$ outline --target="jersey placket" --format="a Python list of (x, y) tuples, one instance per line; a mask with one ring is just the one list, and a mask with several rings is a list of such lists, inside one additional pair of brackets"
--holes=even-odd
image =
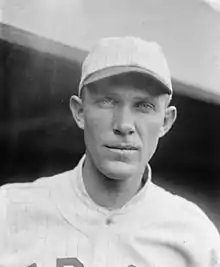
[(111, 253), (111, 246), (113, 231), (113, 227), (115, 227), (113, 218), (113, 214), (105, 216), (104, 216), (102, 225), (99, 230), (98, 228), (97, 234), (94, 238), (94, 261), (93, 266), (96, 267), (107, 267), (111, 261), (110, 257)]

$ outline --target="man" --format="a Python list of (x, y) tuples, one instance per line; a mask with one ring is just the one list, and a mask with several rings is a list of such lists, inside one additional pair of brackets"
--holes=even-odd
[(104, 38), (97, 44), (84, 61), (78, 96), (71, 96), (70, 105), (76, 123), (84, 132), (86, 152), (75, 169), (49, 178), (41, 178), (32, 183), (8, 185), (2, 186), (0, 193), (0, 267), (56, 267), (70, 266), (79, 267), (85, 266), (104, 267), (212, 267), (218, 265), (220, 254), (220, 237), (215, 227), (205, 214), (194, 204), (170, 193), (155, 185), (151, 180), (151, 169), (148, 163), (156, 150), (159, 139), (169, 131), (176, 118), (176, 108), (169, 105), (172, 95), (172, 87), (169, 69), (161, 49), (158, 44), (133, 37)]

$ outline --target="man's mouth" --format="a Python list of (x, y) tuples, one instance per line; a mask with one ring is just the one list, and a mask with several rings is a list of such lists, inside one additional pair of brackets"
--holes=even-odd
[(115, 150), (128, 151), (134, 151), (138, 150), (138, 147), (133, 145), (125, 144), (121, 144), (117, 145), (106, 145), (107, 148)]

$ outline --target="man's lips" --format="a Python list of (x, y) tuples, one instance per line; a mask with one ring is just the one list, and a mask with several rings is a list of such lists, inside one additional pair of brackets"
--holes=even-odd
[(138, 147), (133, 145), (127, 144), (118, 144), (116, 145), (106, 145), (105, 147), (109, 148), (110, 149), (121, 150), (134, 151), (138, 150)]

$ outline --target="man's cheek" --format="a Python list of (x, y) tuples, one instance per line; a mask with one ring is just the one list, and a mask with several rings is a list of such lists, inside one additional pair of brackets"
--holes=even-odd
[(99, 117), (94, 119), (89, 122), (90, 124), (90, 128), (92, 128), (94, 132), (98, 135), (104, 135), (110, 130), (111, 126), (111, 124), (110, 124), (108, 119), (103, 116), (104, 117)]
[(90, 145), (95, 146), (99, 144), (103, 138), (104, 136), (105, 138), (106, 134), (105, 126), (98, 121), (93, 119), (94, 120), (88, 120), (86, 123), (84, 131), (86, 136), (90, 143)]
[(147, 135), (150, 136), (148, 137), (153, 139), (156, 138), (158, 136), (159, 136), (160, 131), (162, 126), (162, 122), (159, 120), (149, 123), (148, 127), (146, 127), (147, 131)]
[(145, 129), (144, 133), (142, 137), (144, 146), (143, 150), (145, 150), (141, 153), (147, 154), (151, 153), (151, 152), (157, 144), (159, 136), (160, 131), (160, 127), (159, 129), (158, 125), (154, 124), (155, 125), (150, 125), (149, 127), (145, 128)]

